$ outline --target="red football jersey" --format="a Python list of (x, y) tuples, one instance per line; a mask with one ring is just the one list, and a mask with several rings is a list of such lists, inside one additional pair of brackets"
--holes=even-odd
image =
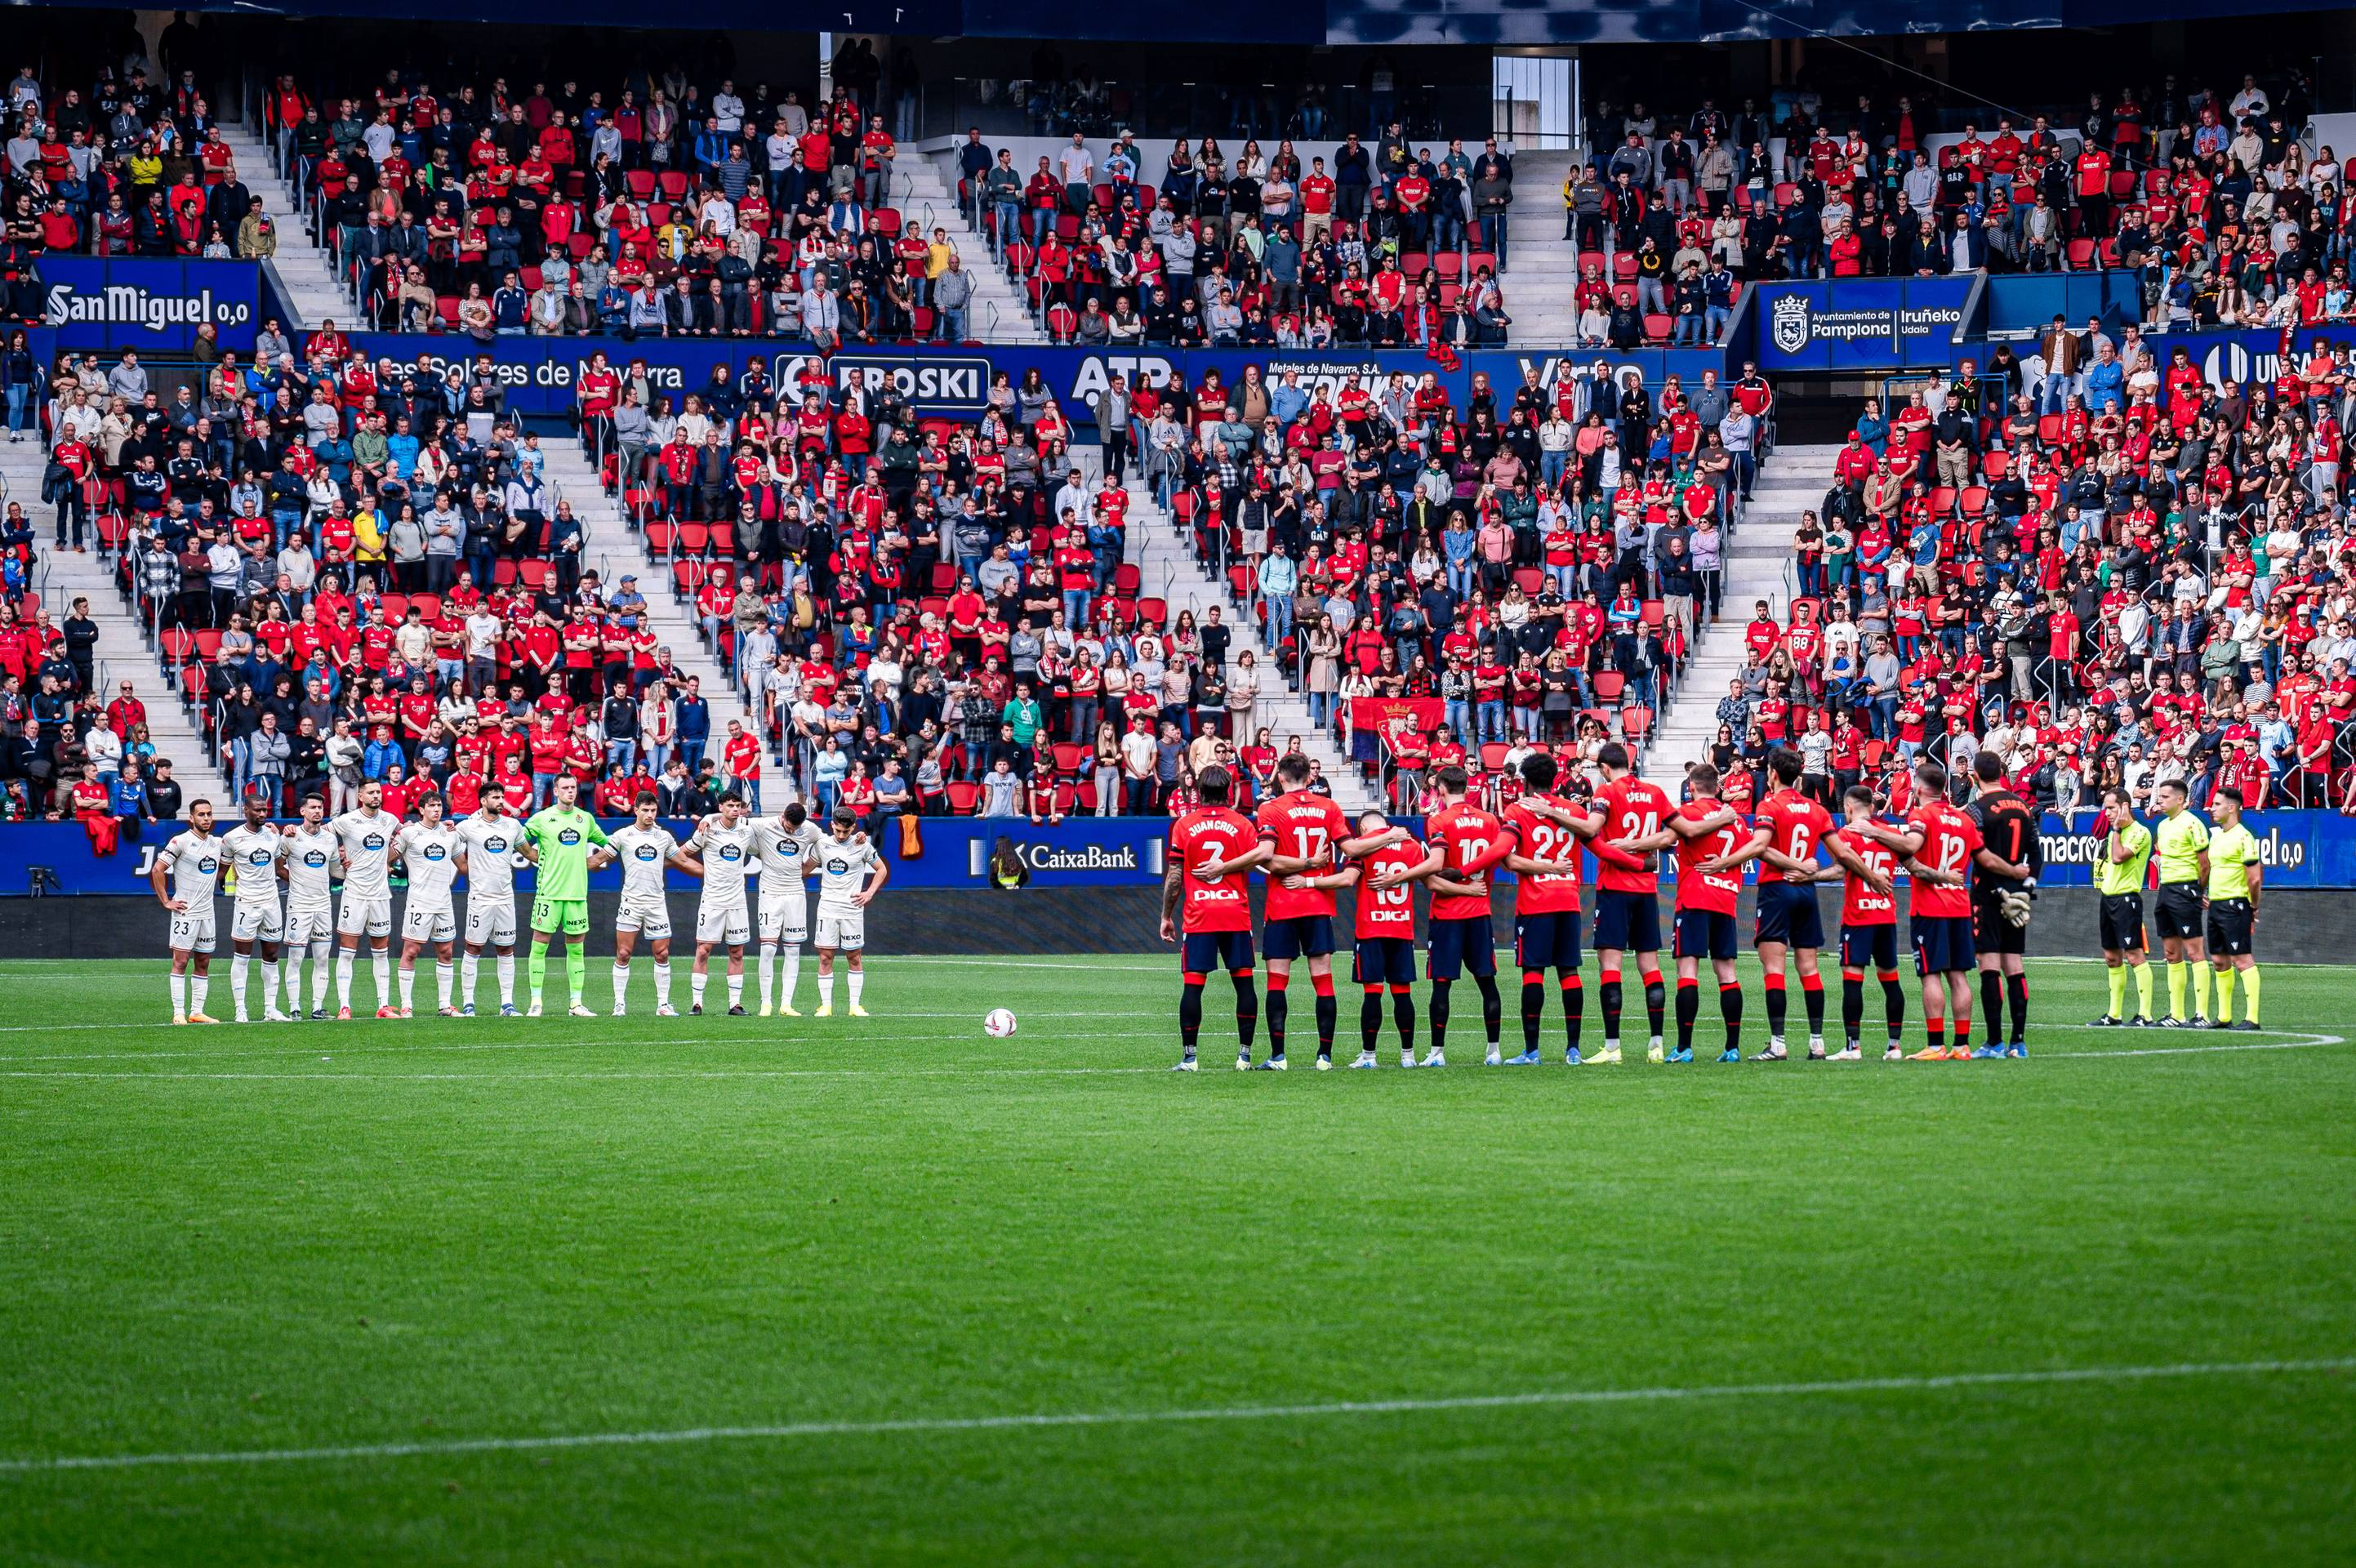
[[(1507, 832), (1501, 820), (1465, 802), (1438, 811), (1426, 820), (1426, 833), (1429, 845), (1443, 854), (1442, 873), (1453, 880), (1473, 876), (1497, 857)], [(1475, 897), (1436, 893), (1431, 899), (1430, 918), (1435, 920), (1472, 918), (1487, 915), (1491, 908), (1486, 895)]]
[[(1770, 848), (1796, 861), (1812, 862), (1825, 836), (1835, 828), (1832, 818), (1818, 802), (1794, 790), (1782, 789), (1771, 792), (1756, 811), (1756, 823), (1771, 829)], [(1762, 865), (1761, 880), (1793, 881), (1790, 874)]]
[[(1323, 875), (1335, 868), (1335, 844), (1351, 835), (1345, 815), (1331, 799), (1304, 789), (1266, 800), (1254, 814), (1258, 842), (1270, 844), (1278, 854), (1310, 862), (1312, 875)], [(1270, 875), (1266, 888), (1264, 916), (1268, 920), (1334, 914), (1336, 906), (1333, 889), (1290, 889), (1282, 886), (1282, 877)]]
[(1529, 859), (1568, 864), (1573, 868), (1561, 875), (1517, 874), (1515, 905), (1516, 914), (1577, 913), (1580, 908), (1580, 878), (1578, 870), (1580, 843), (1569, 829), (1533, 811), (1530, 801), (1541, 799), (1558, 807), (1570, 804), (1556, 796), (1524, 797), (1506, 809), (1503, 822), (1515, 838), (1519, 853)]
[(1168, 850), (1183, 868), (1182, 930), (1187, 933), (1248, 930), (1252, 928), (1247, 873), (1232, 873), (1208, 882), (1195, 875), (1195, 868), (1213, 860), (1228, 861), (1247, 854), (1257, 843), (1257, 832), (1251, 821), (1227, 807), (1199, 807), (1173, 822)]
[[(1594, 797), (1606, 812), (1606, 821), (1599, 837), (1605, 842), (1645, 837), (1658, 832), (1674, 809), (1674, 802), (1657, 787), (1631, 775), (1601, 786)], [(1641, 869), (1626, 869), (1599, 859), (1598, 886), (1607, 892), (1656, 893), (1658, 878), (1656, 860)]]
[[(1916, 858), (1937, 870), (1968, 877), (1973, 857), (1983, 845), (1982, 836), (1971, 819), (1942, 799), (1924, 801), (1916, 807), (1907, 820), (1908, 831), (1922, 834), (1922, 846)], [(1928, 918), (1966, 918), (1971, 914), (1967, 882), (1952, 886), (1928, 884), (1918, 877), (1911, 882), (1910, 914)]]
[(1355, 938), (1361, 940), (1387, 937), (1414, 937), (1413, 886), (1406, 883), (1378, 890), (1369, 890), (1364, 884), (1380, 872), (1408, 870), (1420, 864), (1427, 854), (1423, 845), (1411, 837), (1359, 859), (1363, 879), (1355, 900)]
[[(1691, 909), (1734, 914), (1741, 883), (1740, 868), (1706, 874), (1697, 869), (1703, 862), (1737, 852), (1751, 839), (1750, 830), (1739, 820), (1697, 838), (1681, 838), (1676, 845), (1677, 873), (1675, 906), (1678, 910)], [(1679, 805), (1675, 815), (1687, 822), (1699, 822), (1723, 809), (1723, 802), (1714, 799), (1697, 799)]]
[[(1867, 927), (1895, 924), (1896, 904), (1894, 894), (1881, 895), (1852, 873), (1846, 875), (1846, 890), (1841, 918), (1844, 926)], [(1896, 853), (1879, 841), (1845, 827), (1835, 831), (1841, 843), (1886, 879), (1894, 877), (1899, 864)]]

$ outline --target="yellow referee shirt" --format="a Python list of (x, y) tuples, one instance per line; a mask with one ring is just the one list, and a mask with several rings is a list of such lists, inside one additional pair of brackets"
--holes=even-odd
[(2211, 863), (2208, 894), (2210, 900), (2248, 900), (2251, 893), (2247, 867), (2261, 861), (2260, 843), (2247, 827), (2238, 823), (2233, 828), (2219, 831), (2208, 843)]
[(2151, 831), (2132, 821), (2117, 831), (2117, 838), (2129, 853), (2126, 861), (2115, 861), (2110, 854), (2110, 838), (2106, 833), (2095, 870), (2096, 886), (2103, 896), (2140, 894), (2145, 886), (2153, 845)]
[(2161, 818), (2152, 832), (2159, 863), (2158, 880), (2163, 886), (2179, 883), (2197, 884), (2200, 879), (2199, 857), (2211, 843), (2207, 825), (2190, 811)]

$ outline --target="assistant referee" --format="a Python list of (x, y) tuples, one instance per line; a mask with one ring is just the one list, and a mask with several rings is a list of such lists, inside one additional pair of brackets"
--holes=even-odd
[[(2202, 890), (2209, 875), (2209, 833), (2206, 825), (2188, 810), (2188, 793), (2181, 780), (2168, 780), (2158, 787), (2163, 815), (2152, 833), (2158, 864), (2158, 922), (2169, 971), (2169, 1013), (2158, 1021), (2161, 1027), (2201, 1026), (2207, 1022), (2208, 982), (2205, 948)], [(2192, 990), (2192, 1010), (2188, 1017), (2185, 1008), (2188, 977)]]
[[(2243, 797), (2237, 789), (2228, 787), (2218, 790), (2214, 811), (2217, 827), (2207, 843), (2208, 865), (2206, 943), (2215, 967), (2217, 996), (2213, 1028), (2257, 1031), (2262, 984), (2254, 952), (2254, 933), (2264, 872), (2259, 841), (2242, 822)], [(2246, 990), (2245, 1017), (2239, 1025), (2232, 1021), (2233, 990), (2237, 975)]]
[[(2131, 800), (2124, 789), (2114, 787), (2104, 793), (2106, 831), (2102, 852), (2094, 871), (2100, 900), (2100, 944), (2107, 968), (2110, 1005), (2105, 1015), (2094, 1021), (2094, 1026), (2150, 1026), (2153, 981), (2147, 961), (2143, 893), (2153, 849), (2153, 833), (2135, 820)], [(2133, 1017), (2123, 1017), (2127, 972), (2133, 969), (2138, 1005)]]

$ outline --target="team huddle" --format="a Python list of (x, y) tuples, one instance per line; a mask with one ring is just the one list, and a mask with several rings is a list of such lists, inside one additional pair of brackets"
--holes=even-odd
[[(650, 949), (657, 1016), (672, 1016), (668, 871), (701, 878), (689, 1013), (702, 1014), (712, 953), (723, 950), (728, 1014), (744, 1015), (744, 949), (757, 942), (760, 1015), (794, 1016), (801, 947), (810, 937), (808, 885), (817, 879), (818, 1017), (832, 1015), (835, 959), (845, 961), (850, 1015), (863, 1017), (864, 911), (888, 879), (888, 868), (849, 811), (836, 811), (824, 835), (796, 802), (772, 817), (754, 817), (740, 796), (726, 794), (683, 843), (656, 820), (656, 797), (640, 794), (632, 822), (609, 835), (580, 804), (575, 780), (559, 778), (552, 804), (527, 820), (513, 815), (498, 791), (486, 792), (477, 812), (450, 822), (435, 796), (421, 798), (414, 821), (384, 811), (379, 785), (363, 785), (357, 808), (329, 821), (318, 797), (305, 800), (299, 823), (273, 824), (261, 798), (248, 800), (242, 823), (216, 836), (209, 801), (192, 805), (189, 827), (165, 844), (150, 873), (155, 897), (169, 913), (173, 1022), (207, 1024), (217, 885), (230, 877), (233, 1022), (248, 1022), (247, 983), (257, 958), (262, 977), (260, 1016), (273, 1023), (303, 1018), (302, 960), (311, 958), (310, 1019), (324, 1019), (332, 978), (339, 1019), (349, 1019), (362, 947), (369, 952), (380, 1019), (412, 1016), (419, 958), (433, 950), (441, 1015), (475, 1016), (482, 956), (494, 957), (501, 1016), (514, 1017), (518, 933), (530, 931), (529, 1016), (541, 1016), (550, 947), (562, 950), (573, 1017), (596, 1017), (585, 1000), (590, 873), (618, 862), (624, 884), (616, 917), (613, 1015), (623, 1016), (637, 943)], [(405, 876), (396, 999), (392, 950), (394, 866)], [(518, 864), (533, 868), (529, 925), (517, 918)], [(463, 935), (454, 897), (459, 876), (466, 877)], [(757, 919), (745, 885), (758, 875)]]
[[(1801, 755), (1780, 747), (1767, 759), (1774, 786), (1748, 816), (1722, 801), (1714, 767), (1690, 768), (1682, 802), (1633, 775), (1625, 748), (1613, 742), (1599, 753), (1605, 781), (1584, 801), (1558, 793), (1555, 759), (1536, 754), (1521, 764), (1522, 794), (1498, 814), (1470, 805), (1463, 769), (1440, 768), (1421, 841), (1376, 810), (1350, 823), (1294, 756), (1278, 767), (1279, 789), (1249, 819), (1229, 807), (1233, 779), (1217, 767), (1197, 776), (1201, 804), (1171, 825), (1160, 934), (1182, 945), (1181, 1071), (1195, 1071), (1205, 986), (1214, 969), (1226, 969), (1236, 993), (1239, 1069), (1286, 1070), (1290, 967), (1305, 963), (1316, 995), (1317, 1069), (1333, 1067), (1336, 892), (1355, 887), (1353, 981), (1361, 990), (1359, 1069), (1376, 1067), (1387, 993), (1402, 1067), (1443, 1067), (1454, 983), (1468, 974), (1480, 993), (1488, 1065), (1538, 1064), (1550, 978), (1559, 996), (1568, 1066), (1621, 1062), (1626, 959), (1635, 957), (1653, 1063), (1692, 1062), (1705, 963), (1717, 988), (1725, 1039), (1718, 1061), (1786, 1060), (1789, 988), (1795, 976), (1806, 1018), (1806, 1060), (1862, 1060), (1868, 972), (1883, 993), (1884, 1060), (2026, 1057), (2029, 1005), (2023, 961), (2042, 860), (2036, 808), (2008, 789), (1992, 753), (1976, 759), (1969, 801), (1954, 804), (1944, 767), (1925, 759), (1912, 772), (1913, 806), (1894, 821), (1870, 789), (1848, 789), (1839, 820), (1803, 788)], [(2098, 875), (2113, 1006), (2098, 1024), (2150, 1024), (2150, 982), (2143, 959), (2143, 878), (2156, 843), (2161, 857), (2160, 915), (2174, 1003), (2161, 1025), (2206, 1023), (2203, 947), (2217, 967), (2218, 1027), (2227, 1027), (2234, 977), (2247, 988), (2245, 1028), (2255, 1029), (2259, 984), (2249, 948), (2263, 868), (2233, 790), (2222, 791), (2215, 835), (2185, 811), (2179, 785), (2156, 833), (2137, 824), (2118, 795)], [(1500, 868), (1514, 874), (1514, 961), (1521, 974), (1522, 1051), (1505, 1055), (1489, 879)], [(1752, 943), (1764, 972), (1766, 1043), (1745, 1058), (1737, 908), (1747, 865), (1758, 864)], [(1837, 958), (1842, 984), (1842, 1042), (1827, 1049), (1822, 956), (1827, 946), (1817, 885), (1842, 881)], [(1901, 871), (1926, 1039), (1911, 1056), (1902, 1047), (1907, 999), (1898, 963)], [(1590, 869), (1602, 1041), (1585, 1045), (1581, 897)], [(1428, 890), (1429, 1049), (1416, 1057), (1414, 884)], [(1259, 1020), (1248, 875), (1266, 879), (1262, 929), (1270, 1052), (1253, 1062)], [(1669, 950), (1676, 984), (1672, 1038), (1658, 895), (1665, 854), (1676, 864)], [(2128, 968), (2141, 985), (2144, 1006), (2131, 1020), (2118, 1015)], [(1985, 1038), (1974, 1046), (1974, 972)], [(2183, 1012), (2187, 969), (2195, 980), (2195, 1012)]]

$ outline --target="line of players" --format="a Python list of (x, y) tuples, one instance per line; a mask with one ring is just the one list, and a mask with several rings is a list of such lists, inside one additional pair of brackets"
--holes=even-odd
[[(817, 877), (818, 1016), (832, 1015), (834, 960), (845, 960), (850, 1015), (863, 1017), (864, 911), (888, 878), (888, 868), (848, 811), (836, 812), (823, 838), (798, 802), (756, 820), (739, 795), (726, 794), (684, 844), (657, 821), (654, 795), (638, 795), (633, 822), (608, 836), (580, 807), (571, 777), (558, 779), (553, 806), (528, 822), (511, 814), (497, 791), (487, 792), (477, 813), (448, 822), (437, 798), (424, 796), (412, 822), (383, 811), (380, 786), (363, 785), (358, 808), (328, 821), (317, 796), (305, 799), (298, 823), (275, 825), (260, 798), (248, 800), (241, 824), (217, 836), (209, 800), (192, 804), (189, 827), (165, 844), (151, 870), (151, 887), (168, 914), (173, 1023), (209, 1024), (209, 961), (217, 948), (214, 897), (223, 874), (231, 874), (232, 1022), (247, 1023), (246, 988), (254, 959), (262, 969), (261, 1016), (289, 1023), (303, 1016), (302, 955), (312, 958), (310, 1019), (324, 1020), (332, 969), (339, 1019), (348, 1020), (363, 944), (370, 956), (379, 1018), (412, 1017), (418, 959), (434, 950), (440, 1015), (475, 1017), (481, 958), (494, 955), (501, 1017), (519, 1015), (515, 1004), (518, 861), (542, 868), (541, 886), (566, 856), (584, 873), (619, 861), (625, 881), (616, 917), (613, 1015), (624, 1016), (634, 951), (642, 940), (652, 953), (657, 1016), (670, 1016), (670, 923), (665, 874), (671, 867), (701, 878), (690, 1013), (702, 1014), (712, 953), (724, 949), (728, 1013), (743, 1016), (744, 951), (758, 929), (759, 1015), (791, 1016), (809, 914), (808, 882)], [(546, 947), (564, 947), (573, 1016), (595, 1017), (582, 995), (586, 910), (552, 913), (545, 897), (534, 903), (530, 1017), (541, 1015)], [(397, 1001), (392, 988), (391, 867), (406, 868)], [(468, 878), (463, 940), (454, 908), (455, 882)], [(758, 921), (746, 903), (745, 879), (758, 874)], [(464, 946), (463, 980), (454, 988), (456, 948)], [(774, 985), (778, 957), (785, 961), (782, 991)], [(565, 832), (549, 831), (546, 819), (566, 820)]]
[[(1454, 983), (1468, 974), (1480, 992), (1488, 1065), (1538, 1064), (1549, 971), (1560, 999), (1569, 1066), (1620, 1063), (1626, 958), (1637, 962), (1653, 1062), (1690, 1063), (1705, 962), (1716, 981), (1726, 1039), (1719, 1061), (1743, 1061), (1736, 908), (1745, 865), (1761, 863), (1753, 944), (1764, 969), (1768, 1043), (1749, 1059), (1784, 1061), (1790, 973), (1803, 993), (1809, 1059), (1861, 1060), (1866, 971), (1881, 982), (1888, 1060), (1901, 1059), (1906, 999), (1898, 971), (1896, 870), (1909, 873), (1909, 929), (1924, 1009), (1922, 1060), (2027, 1056), (2026, 935), (2040, 860), (2035, 810), (2006, 788), (1994, 755), (1983, 755), (1971, 803), (1953, 806), (1944, 767), (1927, 760), (1915, 768), (1916, 805), (1901, 823), (1884, 820), (1870, 789), (1847, 790), (1841, 822), (1799, 789), (1801, 757), (1781, 747), (1768, 760), (1776, 784), (1750, 819), (1723, 803), (1713, 767), (1693, 767), (1682, 804), (1633, 775), (1626, 748), (1613, 742), (1598, 754), (1605, 782), (1584, 803), (1558, 794), (1555, 760), (1533, 755), (1520, 768), (1525, 791), (1499, 816), (1470, 805), (1462, 769), (1440, 768), (1422, 842), (1373, 811), (1350, 824), (1332, 800), (1312, 791), (1302, 758), (1279, 764), (1279, 791), (1248, 819), (1227, 806), (1233, 781), (1218, 768), (1197, 775), (1202, 804), (1172, 823), (1160, 935), (1182, 945), (1181, 1071), (1196, 1070), (1204, 990), (1214, 968), (1226, 967), (1236, 992), (1240, 1069), (1285, 1070), (1290, 966), (1304, 961), (1317, 997), (1318, 1069), (1333, 1066), (1335, 892), (1355, 886), (1353, 979), (1361, 990), (1359, 1069), (1376, 1067), (1386, 992), (1404, 1067), (1443, 1067)], [(1488, 877), (1500, 865), (1515, 875), (1515, 960), (1521, 974), (1522, 1052), (1505, 1056)], [(1826, 1050), (1818, 881), (1845, 879), (1838, 949), (1844, 1045)], [(1594, 925), (1603, 1042), (1583, 1051), (1582, 853), (1595, 863)], [(1413, 883), (1430, 890), (1426, 972), (1431, 983), (1427, 1054), (1415, 1058)], [(1251, 1057), (1258, 1019), (1248, 875), (1256, 871), (1267, 880), (1263, 924), (1270, 1053), (1256, 1065)], [(1672, 953), (1676, 982), (1675, 1046), (1666, 1037), (1668, 993), (1660, 961), (1659, 855), (1677, 857)], [(1972, 973), (1978, 971), (1987, 1043), (1972, 1047)]]

